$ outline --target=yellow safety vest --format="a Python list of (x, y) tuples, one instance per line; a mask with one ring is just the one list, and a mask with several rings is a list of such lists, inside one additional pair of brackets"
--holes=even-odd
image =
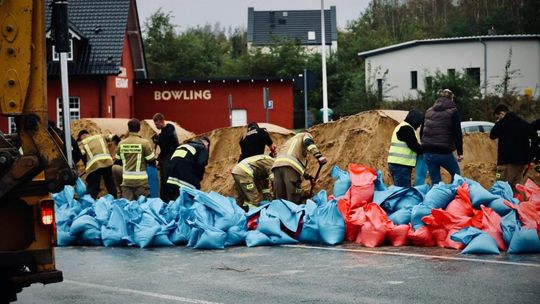
[[(397, 137), (397, 133), (401, 127), (406, 126), (415, 129), (408, 123), (403, 120), (394, 130), (392, 136), (388, 157), (387, 162), (389, 163), (402, 165), (414, 167), (416, 165), (416, 161), (417, 153), (410, 149), (404, 141), (400, 141)], [(415, 130), (416, 137), (418, 141), (418, 136)]]
[(81, 153), (87, 157), (86, 170), (87, 174), (91, 173), (98, 169), (112, 166), (113, 162), (112, 158), (108, 150), (107, 141), (111, 139), (113, 135), (109, 135), (95, 134), (97, 135), (90, 136), (86, 138), (79, 143), (81, 151)]

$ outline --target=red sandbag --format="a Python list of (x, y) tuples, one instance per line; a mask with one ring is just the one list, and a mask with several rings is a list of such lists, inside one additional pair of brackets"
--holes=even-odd
[(448, 231), (443, 228), (439, 228), (437, 229), (431, 230), (432, 236), (435, 243), (435, 246), (442, 248), (445, 248), (446, 244), (447, 234), (448, 236)]
[(364, 205), (368, 202), (370, 202), (373, 200), (374, 188), (374, 182), (377, 177), (376, 171), (366, 166), (358, 164), (349, 164), (348, 168), (351, 181), (351, 186), (349, 190), (351, 202), (356, 205)]
[[(351, 210), (350, 192), (348, 191), (343, 198), (338, 201), (338, 209), (342, 216), (345, 222), (345, 239), (349, 241), (354, 241), (357, 237), (360, 230), (360, 226), (352, 223), (355, 215), (357, 212), (358, 208), (355, 210)], [(362, 212), (363, 212), (363, 208), (359, 208)], [(357, 218), (357, 223), (359, 220)]]
[(364, 207), (365, 213), (365, 220), (356, 239), (356, 242), (361, 244), (366, 247), (377, 247), (383, 244), (386, 236), (387, 227), (390, 221), (387, 216), (385, 211), (378, 205), (374, 203), (369, 203)]
[(409, 242), (408, 234), (410, 229), (411, 229), (410, 225), (392, 225), (394, 224), (388, 226), (387, 229), (387, 237), (392, 246), (406, 246)]
[(445, 210), (439, 209), (433, 209), (432, 213), (429, 217), (427, 216), (422, 219), (426, 225), (433, 226), (438, 226), (442, 228), (447, 231), (454, 228), (458, 228), (460, 229), (471, 225), (471, 218), (466, 216), (461, 216), (453, 214)]
[(522, 227), (530, 229), (536, 229), (540, 223), (540, 215), (537, 211), (536, 204), (529, 202), (521, 202), (517, 205), (514, 205), (508, 201), (504, 201), (504, 204), (513, 209), (517, 211), (519, 218), (523, 225)]
[(454, 200), (450, 202), (445, 210), (449, 213), (455, 216), (464, 217), (472, 217), (474, 214), (473, 208), (470, 199), (468, 189), (468, 183), (464, 183), (457, 188), (457, 194)]
[(408, 236), (411, 242), (414, 246), (427, 247), (431, 247), (435, 246), (435, 242), (432, 235), (431, 231), (430, 231), (428, 226), (423, 226), (416, 230), (417, 231), (409, 230)]
[[(523, 185), (520, 184), (516, 185), (516, 189), (525, 193), (526, 197), (527, 200), (536, 204), (540, 203), (540, 187), (534, 183), (531, 179), (527, 179), (526, 183)], [(520, 201), (524, 199), (522, 197), (522, 199)]]
[(482, 217), (482, 226), (480, 229), (488, 234), (496, 241), (497, 245), (500, 250), (507, 250), (507, 247), (503, 239), (501, 225), (501, 216), (492, 209), (488, 207), (481, 205)]

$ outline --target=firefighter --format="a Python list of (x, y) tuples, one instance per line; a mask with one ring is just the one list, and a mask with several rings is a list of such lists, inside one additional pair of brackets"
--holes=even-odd
[(271, 180), (273, 176), (271, 171), (274, 160), (272, 157), (262, 154), (260, 155), (252, 156), (244, 159), (235, 166), (232, 171), (233, 178), (235, 182), (235, 188), (238, 194), (240, 202), (239, 205), (247, 211), (250, 206), (258, 206), (260, 201), (263, 200), (272, 200), (270, 188)]
[(95, 200), (100, 192), (100, 185), (101, 179), (103, 179), (108, 193), (116, 197), (116, 190), (112, 175), (112, 170), (113, 160), (108, 148), (108, 142), (112, 140), (114, 136), (100, 134), (92, 135), (86, 130), (81, 130), (78, 134), (77, 140), (80, 151), (86, 167), (85, 169), (87, 186), (87, 191)]
[(173, 154), (170, 161), (169, 175), (167, 181), (167, 200), (174, 200), (178, 197), (180, 187), (186, 187), (200, 189), (200, 184), (203, 178), (206, 166), (208, 162), (210, 141), (207, 137), (203, 137), (198, 140), (190, 140), (178, 147)]
[(149, 190), (148, 177), (146, 171), (146, 165), (155, 166), (155, 158), (154, 151), (150, 142), (139, 135), (140, 127), (140, 120), (133, 118), (128, 121), (129, 135), (118, 144), (116, 159), (123, 164), (121, 191), (123, 199), (134, 200), (141, 196), (149, 196)]
[(170, 165), (170, 160), (172, 155), (179, 144), (178, 139), (175, 128), (172, 124), (166, 123), (164, 115), (160, 113), (156, 113), (153, 117), (153, 121), (156, 127), (156, 128), (160, 130), (159, 134), (153, 137), (155, 144), (160, 147), (160, 152), (157, 158), (159, 166), (160, 176), (160, 196), (164, 201), (166, 197), (165, 187), (168, 176), (168, 172)]
[(271, 151), (271, 155), (275, 158), (275, 146), (273, 146), (273, 142), (265, 128), (260, 128), (257, 123), (253, 122), (248, 124), (247, 131), (243, 136), (239, 142), (241, 150), (241, 153), (239, 158), (239, 162), (248, 157), (256, 155), (264, 154), (265, 146), (269, 147)]
[(306, 131), (302, 131), (291, 138), (279, 149), (279, 153), (273, 165), (272, 169), (274, 176), (273, 186), (275, 199), (285, 199), (298, 204), (301, 202), (302, 196), (301, 180), (302, 176), (307, 179), (312, 179), (309, 175), (304, 172), (307, 164), (307, 152), (310, 152), (317, 160), (320, 166), (326, 164), (327, 160), (321, 153), (314, 142), (311, 134)]

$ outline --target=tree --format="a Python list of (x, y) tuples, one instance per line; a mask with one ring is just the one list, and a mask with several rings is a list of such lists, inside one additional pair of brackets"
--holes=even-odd
[(512, 59), (512, 48), (510, 48), (509, 51), (505, 66), (503, 71), (503, 75), (500, 83), (495, 86), (495, 90), (498, 94), (502, 94), (503, 97), (510, 95), (516, 95), (518, 89), (510, 82), (515, 78), (520, 76), (521, 74), (519, 69), (511, 69)]
[(149, 73), (149, 77), (154, 78), (160, 78), (162, 79), (174, 77), (175, 65), (175, 58), (178, 51), (179, 44), (177, 42), (173, 24), (171, 23), (172, 13), (164, 13), (160, 8), (145, 21), (143, 33), (143, 41), (145, 49), (146, 62)]

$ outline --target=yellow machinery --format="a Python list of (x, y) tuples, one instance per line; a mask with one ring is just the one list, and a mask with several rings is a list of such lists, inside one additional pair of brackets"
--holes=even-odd
[(24, 287), (36, 282), (49, 283), (62, 281), (62, 273), (55, 268), (54, 247), (56, 240), (54, 206), (49, 193), (61, 191), (65, 184), (73, 184), (76, 176), (65, 157), (62, 142), (54, 131), (48, 130), (46, 82), (45, 15), (45, 0), (0, 0), (0, 106), (2, 115), (15, 117), (18, 133), (9, 135), (0, 132), (0, 303), (16, 300), (16, 294)]

